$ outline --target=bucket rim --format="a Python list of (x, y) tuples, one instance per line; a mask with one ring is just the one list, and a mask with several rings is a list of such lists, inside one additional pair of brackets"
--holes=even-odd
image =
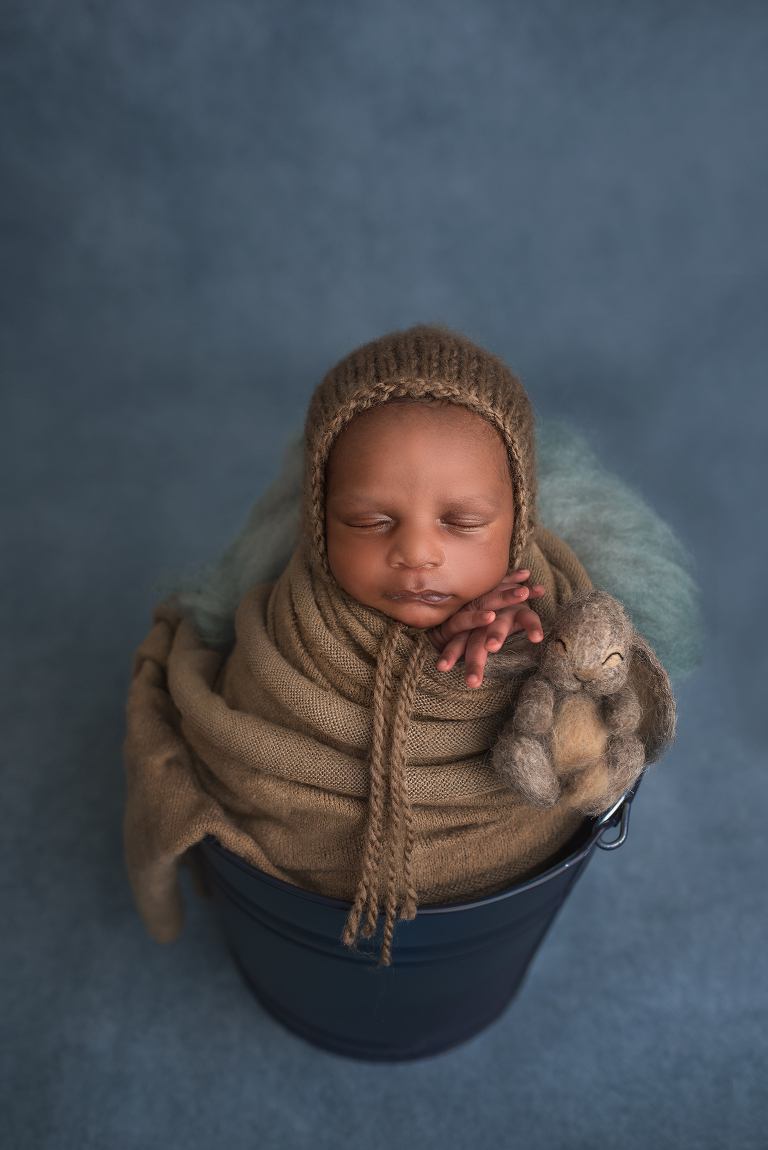
[[(594, 850), (605, 831), (619, 822), (623, 806), (631, 804), (639, 785), (639, 779), (607, 813), (590, 820), (585, 818), (585, 823), (591, 823), (584, 842), (566, 858), (544, 872), (526, 881), (490, 895), (458, 903), (417, 907), (417, 916), (466, 912), (507, 900), (553, 880), (580, 863)], [(198, 846), (217, 854), (246, 873), (286, 893), (326, 906), (348, 911), (351, 906), (351, 902), (319, 894), (270, 875), (249, 863), (223, 846), (211, 835), (207, 835)], [(585, 831), (583, 823), (577, 835)]]

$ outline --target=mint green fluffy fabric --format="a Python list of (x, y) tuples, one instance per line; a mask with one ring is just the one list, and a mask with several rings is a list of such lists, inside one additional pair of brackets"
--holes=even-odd
[(258, 584), (277, 579), (287, 565), (298, 544), (303, 472), (303, 432), (293, 434), (286, 446), (281, 474), (263, 493), (252, 508), (241, 530), (226, 550), (215, 568), (181, 577), (174, 583), (173, 604), (188, 618), (201, 640), (213, 649), (228, 650), (235, 639), (234, 622), (237, 607), (247, 591)]
[(701, 633), (698, 589), (689, 571), (689, 557), (669, 526), (658, 517), (637, 493), (601, 466), (584, 439), (570, 427), (547, 422), (537, 428), (539, 472), (538, 519), (562, 538), (575, 551), (595, 586), (606, 590), (623, 604), (636, 630), (647, 639), (674, 682), (694, 669), (699, 660)]
[[(565, 425), (539, 424), (537, 435), (539, 466), (539, 520), (563, 539), (578, 556), (595, 585), (606, 590), (622, 602), (636, 629), (647, 639), (674, 681), (688, 673), (698, 662), (700, 631), (697, 588), (689, 572), (686, 554), (669, 527), (630, 488), (602, 467), (582, 437)], [(254, 505), (242, 529), (213, 571), (183, 580), (175, 593), (176, 606), (188, 617), (202, 641), (216, 649), (227, 649), (234, 641), (234, 616), (241, 598), (254, 584), (278, 578), (297, 545), (302, 481), (302, 438), (299, 434), (288, 442), (281, 474)]]

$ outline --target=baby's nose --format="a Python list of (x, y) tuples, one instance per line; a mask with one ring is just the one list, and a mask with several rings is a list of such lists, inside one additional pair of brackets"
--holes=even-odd
[(597, 678), (600, 672), (600, 667), (582, 667), (576, 674), (577, 679), (582, 682), (590, 682)]
[(393, 566), (402, 566), (415, 569), (426, 567), (433, 567), (441, 565), (445, 559), (441, 548), (433, 538), (430, 532), (413, 529), (406, 529), (398, 532), (390, 555)]

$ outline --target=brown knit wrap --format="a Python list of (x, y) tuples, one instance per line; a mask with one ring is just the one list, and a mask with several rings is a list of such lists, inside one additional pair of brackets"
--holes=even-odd
[(514, 495), (514, 526), (510, 549), (510, 565), (518, 568), (520, 557), (530, 540), (535, 523), (535, 446), (534, 419), (528, 397), (518, 377), (499, 359), (460, 334), (443, 327), (423, 325), (389, 335), (358, 348), (329, 371), (311, 398), (305, 429), (305, 472), (304, 537), (310, 562), (317, 561), (328, 576), (325, 536), (325, 487), (327, 462), (334, 443), (347, 424), (359, 413), (396, 399), (438, 399), (471, 409), (497, 429), (506, 445)]
[[(156, 609), (154, 627), (137, 653), (128, 704), (126, 848), (130, 876), (138, 904), (150, 932), (162, 942), (174, 937), (182, 925), (182, 909), (174, 878), (182, 855), (208, 834), (259, 869), (301, 887), (354, 903), (347, 938), (370, 931), (382, 906), (390, 942), (396, 909), (410, 917), (416, 905), (457, 902), (492, 893), (544, 870), (579, 826), (582, 817), (563, 806), (537, 811), (504, 788), (489, 765), (488, 752), (512, 708), (521, 683), (488, 677), (478, 691), (465, 688), (462, 665), (447, 674), (437, 670), (437, 654), (422, 634), (356, 602), (306, 561), (300, 550), (278, 583), (259, 586), (245, 596), (237, 615), (237, 644), (228, 659), (202, 645), (187, 622), (165, 604)], [(545, 621), (576, 590), (590, 584), (574, 555), (551, 533), (539, 529), (523, 558), (548, 592), (535, 604)]]

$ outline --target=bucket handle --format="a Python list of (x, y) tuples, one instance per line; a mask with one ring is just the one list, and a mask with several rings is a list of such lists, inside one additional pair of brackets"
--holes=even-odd
[[(628, 834), (630, 810), (634, 787), (624, 793), (624, 794), (611, 809), (602, 816), (598, 823), (598, 827), (603, 826), (604, 830), (597, 839), (596, 846), (603, 850), (614, 850), (621, 846), (626, 841)], [(610, 826), (616, 826), (620, 816), (619, 835), (614, 839), (606, 842), (603, 837)]]

